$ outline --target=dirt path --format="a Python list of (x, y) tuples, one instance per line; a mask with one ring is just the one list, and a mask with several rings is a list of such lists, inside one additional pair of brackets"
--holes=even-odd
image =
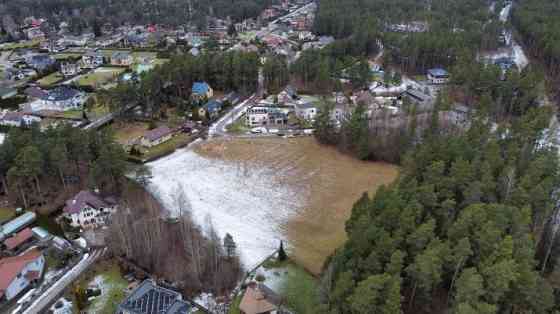
[(312, 272), (319, 273), (325, 258), (345, 241), (344, 223), (349, 217), (353, 203), (366, 191), (373, 193), (380, 185), (392, 182), (398, 175), (397, 167), (383, 163), (362, 162), (340, 153), (333, 148), (320, 145), (312, 138), (283, 139), (279, 138), (257, 138), (255, 139), (218, 139), (203, 143), (195, 148), (196, 152), (203, 156), (228, 161), (237, 162), (243, 167), (251, 167), (255, 165), (262, 165), (271, 171), (281, 174), (275, 184), (289, 185), (297, 189), (306, 199), (305, 205), (282, 226), (283, 232), (289, 240), (292, 253), (296, 259)]

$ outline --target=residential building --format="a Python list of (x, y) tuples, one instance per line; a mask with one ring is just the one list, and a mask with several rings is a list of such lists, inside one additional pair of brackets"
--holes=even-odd
[(32, 241), (33, 239), (33, 233), (31, 229), (29, 228), (25, 228), (14, 235), (4, 240), (3, 245), (6, 250), (13, 253), (17, 252), (21, 248), (26, 244)]
[(191, 313), (192, 307), (189, 303), (183, 301), (181, 294), (172, 290), (164, 288), (159, 286), (151, 280), (147, 279), (135, 288), (130, 295), (126, 297), (117, 309), (116, 314), (186, 314)]
[(8, 237), (14, 234), (28, 226), (35, 221), (37, 216), (34, 212), (27, 212), (23, 214), (0, 226), (0, 241), (2, 241)]
[(166, 126), (163, 126), (150, 130), (144, 133), (144, 134), (140, 139), (140, 144), (145, 147), (152, 147), (158, 145), (167, 141), (171, 139), (173, 135), (174, 131)]
[(55, 60), (48, 55), (44, 54), (38, 54), (30, 57), (27, 62), (29, 66), (39, 71), (42, 71), (55, 64)]
[(415, 105), (417, 110), (423, 111), (424, 110), (429, 110), (432, 108), (435, 98), (419, 90), (415, 89), (408, 89), (400, 95), (401, 100), (407, 99), (411, 103)]
[(50, 240), (52, 237), (52, 235), (45, 229), (41, 227), (33, 227), (31, 229), (33, 236), (34, 237), (39, 241), (44, 242)]
[(65, 217), (70, 220), (70, 225), (74, 227), (80, 227), (84, 229), (101, 227), (106, 224), (111, 214), (115, 212), (117, 206), (115, 200), (111, 198), (104, 198), (100, 195), (87, 190), (82, 190), (71, 199), (66, 201), (66, 205), (63, 210)]
[(114, 53), (113, 53), (111, 57), (111, 63), (112, 65), (121, 66), (130, 66), (133, 62), (133, 58), (130, 52), (124, 51), (118, 51)]
[(278, 101), (281, 105), (282, 104), (296, 100), (299, 98), (296, 91), (292, 86), (288, 85), (285, 89), (278, 94)]
[(0, 298), (9, 301), (15, 298), (16, 296), (29, 287), (38, 282), (42, 276), (45, 264), (45, 259), (42, 253), (37, 249), (33, 249), (21, 255), (0, 259)]
[(249, 127), (274, 126), (284, 126), (288, 124), (288, 115), (290, 111), (288, 108), (282, 108), (267, 106), (257, 105), (259, 106), (254, 106), (248, 109), (246, 115), (246, 125)]
[(307, 103), (303, 102), (304, 103), (296, 103), (295, 108), (295, 113), (298, 118), (308, 121), (314, 121), (318, 113), (318, 109), (317, 106), (311, 103)]
[(92, 69), (101, 66), (104, 62), (104, 56), (100, 52), (93, 50), (88, 50), (82, 57), (82, 63), (84, 68)]
[(282, 298), (264, 284), (252, 282), (248, 285), (244, 295), (239, 306), (240, 312), (243, 314), (281, 314)]
[(79, 73), (80, 69), (79, 64), (74, 62), (62, 62), (60, 66), (60, 71), (65, 77), (72, 76), (73, 76)]
[(17, 112), (11, 111), (4, 114), (3, 117), (0, 113), (0, 125), (17, 127), (24, 126), (28, 126), (34, 123), (39, 122), (42, 120), (41, 118), (24, 112)]
[(441, 68), (433, 68), (435, 69), (430, 69), (427, 71), (427, 75), (428, 81), (432, 84), (444, 84), (448, 82), (449, 80), (449, 73), (445, 70)]
[(206, 99), (210, 99), (213, 95), (213, 89), (205, 82), (195, 82), (192, 87), (192, 91), (191, 96), (192, 97), (194, 101), (200, 101), (206, 98)]
[(82, 106), (86, 99), (85, 93), (67, 86), (59, 86), (47, 91), (46, 95), (42, 99), (44, 104), (53, 110), (57, 110), (64, 111), (76, 109), (80, 108)]
[(218, 116), (222, 108), (222, 103), (216, 100), (212, 99), (213, 100), (210, 100), (205, 104), (199, 108), (199, 117), (207, 117), (211, 119), (212, 119)]

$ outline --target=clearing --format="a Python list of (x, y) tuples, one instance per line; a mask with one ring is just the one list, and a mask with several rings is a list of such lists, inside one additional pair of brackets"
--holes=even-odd
[(65, 78), (64, 77), (59, 71), (52, 73), (38, 80), (39, 85), (43, 87), (48, 87), (57, 83), (63, 80)]
[(249, 267), (261, 261), (277, 248), (280, 240), (286, 240), (289, 246), (290, 255), (300, 264), (313, 273), (319, 273), (326, 257), (345, 241), (344, 223), (349, 217), (353, 203), (366, 191), (373, 193), (380, 185), (391, 183), (398, 175), (397, 167), (383, 163), (363, 162), (342, 154), (333, 148), (320, 145), (312, 138), (257, 138), (247, 139), (218, 139), (199, 143), (151, 163), (153, 177), (150, 189), (172, 213), (177, 207), (174, 197), (179, 187), (183, 189), (190, 203), (192, 215), (199, 224), (204, 225), (208, 216), (221, 237), (228, 231), (237, 243), (244, 265)]
[(88, 86), (97, 87), (108, 82), (116, 79), (120, 74), (126, 70), (125, 68), (115, 67), (101, 67), (94, 70), (93, 73), (83, 74), (77, 81), (78, 85), (84, 86)]

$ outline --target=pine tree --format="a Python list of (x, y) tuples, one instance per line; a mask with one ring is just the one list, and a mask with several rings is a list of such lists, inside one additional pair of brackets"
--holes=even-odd
[(286, 261), (288, 257), (284, 249), (283, 242), (282, 240), (280, 243), (280, 246), (278, 252), (278, 260), (281, 261)]

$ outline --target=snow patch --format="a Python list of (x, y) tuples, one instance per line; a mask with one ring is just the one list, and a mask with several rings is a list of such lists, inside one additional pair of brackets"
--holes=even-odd
[(529, 63), (529, 61), (523, 49), (517, 42), (513, 41), (513, 46), (512, 44), (513, 50), (513, 54), (514, 62), (518, 65), (520, 69), (524, 69)]
[(222, 239), (229, 232), (236, 242), (242, 263), (247, 267), (257, 264), (271, 254), (278, 246), (280, 240), (285, 240), (285, 223), (300, 210), (303, 201), (302, 196), (305, 192), (281, 182), (282, 178), (295, 175), (292, 169), (277, 170), (255, 162), (245, 163), (222, 161), (205, 158), (187, 148), (149, 164), (153, 175), (149, 189), (162, 203), (171, 215), (178, 215), (174, 196), (179, 186), (183, 189), (190, 204), (192, 218), (201, 226), (205, 226), (206, 217), (210, 217), (216, 231)]
[(499, 20), (504, 23), (509, 19), (511, 9), (512, 5), (511, 3), (507, 5), (500, 11), (500, 13)]
[(0, 145), (4, 143), (6, 135), (4, 133), (0, 133)]

